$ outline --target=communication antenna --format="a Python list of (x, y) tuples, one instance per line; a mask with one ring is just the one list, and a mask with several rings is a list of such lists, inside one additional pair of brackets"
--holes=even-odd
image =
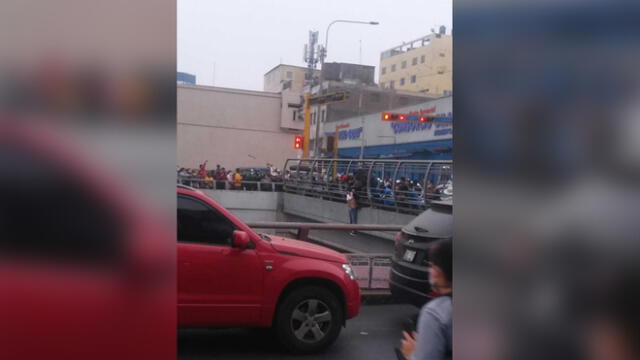
[(316, 49), (318, 38), (318, 31), (309, 31), (309, 39), (308, 44), (305, 44), (304, 49), (304, 54), (303, 59), (307, 64), (307, 71), (305, 77), (305, 85), (312, 85), (313, 70), (315, 69), (318, 62), (318, 57), (316, 53)]

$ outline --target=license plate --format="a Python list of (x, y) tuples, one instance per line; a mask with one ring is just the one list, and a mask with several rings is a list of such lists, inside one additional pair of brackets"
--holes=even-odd
[(406, 250), (403, 256), (403, 260), (408, 262), (412, 262), (414, 260), (416, 253), (416, 251), (412, 250)]

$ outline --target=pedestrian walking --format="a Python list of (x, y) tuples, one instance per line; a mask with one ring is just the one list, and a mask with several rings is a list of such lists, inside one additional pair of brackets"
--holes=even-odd
[[(346, 199), (348, 208), (350, 224), (357, 224), (357, 210), (358, 212), (357, 203), (357, 198), (355, 189), (351, 186), (346, 193)], [(355, 236), (356, 234), (355, 230), (351, 230), (350, 235)]]

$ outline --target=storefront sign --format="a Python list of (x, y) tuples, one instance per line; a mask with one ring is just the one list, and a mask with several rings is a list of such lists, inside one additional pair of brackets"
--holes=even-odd
[(359, 127), (360, 128), (356, 128), (347, 130), (339, 131), (339, 140), (343, 141), (346, 140), (352, 140), (360, 138), (363, 128)]
[(429, 123), (419, 123), (413, 122), (409, 123), (405, 122), (396, 122), (392, 123), (389, 123), (395, 134), (407, 132), (423, 131), (431, 128), (433, 124)]

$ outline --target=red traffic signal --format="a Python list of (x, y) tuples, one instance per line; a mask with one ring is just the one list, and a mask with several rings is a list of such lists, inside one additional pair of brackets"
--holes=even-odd
[(406, 114), (390, 113), (383, 113), (382, 116), (382, 120), (385, 121), (406, 121)]
[(294, 149), (298, 150), (303, 148), (303, 136), (295, 136), (294, 141)]

